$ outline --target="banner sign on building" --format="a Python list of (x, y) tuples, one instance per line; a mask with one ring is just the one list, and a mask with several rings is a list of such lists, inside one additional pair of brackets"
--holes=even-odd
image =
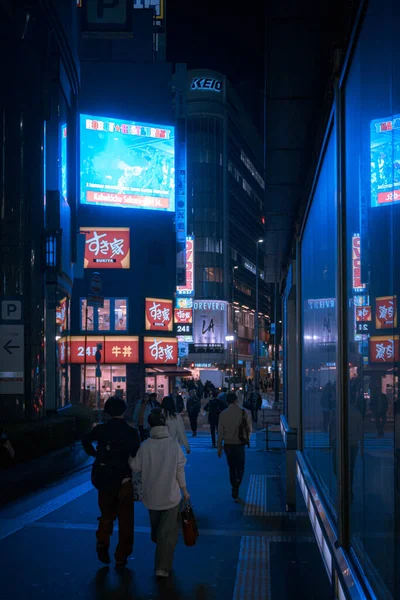
[(223, 301), (194, 300), (194, 326), (193, 331), (194, 347), (198, 346), (204, 352), (213, 352), (222, 350), (226, 347), (227, 323), (227, 309), (228, 303)]
[(371, 137), (371, 207), (385, 206), (400, 202), (400, 181), (397, 174), (398, 170), (394, 166), (400, 162), (400, 115), (395, 115), (390, 117), (371, 121), (370, 129)]
[(81, 115), (80, 120), (81, 137), (80, 142), (81, 177), (80, 200), (82, 204), (175, 212), (175, 142), (174, 127), (113, 119)]
[(174, 313), (175, 331), (177, 335), (187, 335), (189, 336), (193, 334), (193, 309), (180, 309), (175, 308)]
[(376, 329), (391, 329), (397, 326), (397, 296), (388, 296), (386, 297), (380, 297), (376, 298)]
[(67, 297), (63, 297), (65, 298), (61, 299), (59, 304), (56, 308), (56, 322), (60, 327), (61, 331), (66, 331), (67, 327)]
[(368, 322), (372, 321), (372, 310), (371, 306), (364, 306), (360, 307), (356, 307), (356, 321), (359, 322)]
[(172, 300), (149, 298), (145, 298), (145, 329), (151, 331), (173, 331), (173, 304)]
[(365, 288), (365, 284), (362, 283), (361, 276), (361, 239), (359, 234), (355, 234), (352, 238), (352, 272), (353, 290), (356, 292), (362, 292)]
[(81, 227), (80, 232), (85, 234), (86, 238), (85, 243), (84, 268), (94, 268), (98, 269), (102, 268), (117, 269), (123, 268), (126, 269), (130, 268), (130, 228)]
[(144, 339), (144, 364), (172, 364), (176, 365), (178, 361), (178, 342), (176, 338), (146, 337)]
[(400, 358), (400, 341), (399, 336), (387, 335), (389, 336), (374, 336), (370, 338), (370, 363), (390, 363), (398, 362)]
[(194, 296), (194, 241), (193, 236), (187, 236), (186, 241), (186, 284), (183, 286), (177, 286), (177, 294), (180, 295)]
[(193, 309), (193, 298), (189, 297), (182, 297), (178, 296), (177, 295), (175, 304), (176, 308), (187, 309)]
[(139, 363), (139, 338), (135, 336), (72, 336), (61, 338), (58, 343), (59, 351), (59, 359), (61, 364), (65, 364), (66, 362), (84, 364), (86, 355), (86, 364), (96, 364), (96, 353), (98, 349), (98, 344), (102, 344), (101, 357), (101, 364), (114, 364)]

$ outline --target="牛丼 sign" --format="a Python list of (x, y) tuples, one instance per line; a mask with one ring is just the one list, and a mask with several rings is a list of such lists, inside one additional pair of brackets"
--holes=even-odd
[(99, 350), (98, 345), (102, 345), (100, 360), (100, 364), (114, 364), (139, 363), (139, 342), (137, 336), (85, 336), (62, 337), (58, 342), (59, 352), (59, 360), (61, 364), (70, 363), (74, 364), (79, 363), (96, 364), (96, 354)]

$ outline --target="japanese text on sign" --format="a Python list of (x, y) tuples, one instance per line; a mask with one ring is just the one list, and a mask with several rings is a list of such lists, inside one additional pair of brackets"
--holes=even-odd
[(173, 304), (172, 300), (168, 300), (151, 298), (146, 298), (145, 305), (146, 303), (146, 330), (158, 330), (162, 329), (168, 331), (172, 331), (173, 325)]
[(380, 336), (370, 338), (370, 362), (375, 363), (384, 363), (397, 362), (399, 359), (399, 336), (390, 336), (386, 337)]
[(144, 361), (148, 364), (176, 364), (178, 356), (178, 346), (176, 338), (155, 338), (146, 337), (144, 340)]
[(397, 296), (388, 296), (386, 297), (382, 297), (376, 298), (376, 329), (389, 329), (397, 326)]
[(129, 228), (100, 228), (82, 227), (80, 233), (85, 233), (86, 237), (85, 246), (85, 257), (84, 264), (85, 268), (130, 268), (130, 251)]

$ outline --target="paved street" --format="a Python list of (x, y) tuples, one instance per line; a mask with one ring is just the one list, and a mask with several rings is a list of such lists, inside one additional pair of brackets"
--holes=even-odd
[(326, 600), (331, 598), (329, 584), (303, 505), (299, 503), (297, 516), (284, 513), (283, 493), (285, 456), (283, 452), (267, 453), (256, 449), (255, 437), (247, 454), (246, 476), (241, 491), (241, 500), (236, 503), (231, 499), (226, 460), (218, 458), (207, 433), (201, 433), (195, 438), (189, 437), (193, 449), (187, 463), (187, 479), (200, 529), (200, 537), (195, 548), (186, 548), (181, 537), (176, 552), (173, 577), (167, 582), (156, 583), (153, 573), (154, 547), (150, 540), (148, 514), (142, 504), (135, 505), (135, 546), (126, 571), (119, 575), (112, 565), (105, 567), (97, 560), (94, 535), (98, 513), (95, 491), (90, 484), (89, 470), (80, 472), (6, 506), (0, 512), (0, 554), (3, 573), (10, 575), (1, 581), (0, 600), (38, 599), (45, 600), (81, 599), (105, 600), (159, 598), (213, 600), (278, 600), (305, 597), (311, 600)]

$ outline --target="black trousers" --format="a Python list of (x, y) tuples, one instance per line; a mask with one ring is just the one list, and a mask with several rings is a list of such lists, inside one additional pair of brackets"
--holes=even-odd
[(217, 444), (216, 443), (216, 431), (218, 431), (219, 417), (218, 419), (209, 421), (210, 427), (210, 431), (213, 445)]
[(197, 432), (197, 427), (198, 413), (189, 413), (189, 417), (191, 429), (193, 433)]
[(225, 444), (224, 448), (227, 459), (228, 467), (229, 465), (230, 480), (232, 487), (240, 486), (244, 475), (245, 467), (245, 445), (241, 444), (233, 445)]

